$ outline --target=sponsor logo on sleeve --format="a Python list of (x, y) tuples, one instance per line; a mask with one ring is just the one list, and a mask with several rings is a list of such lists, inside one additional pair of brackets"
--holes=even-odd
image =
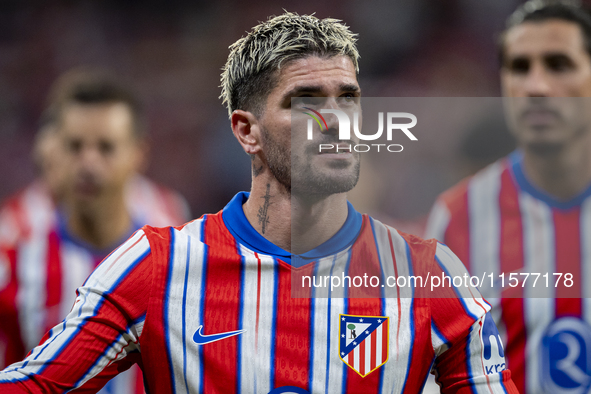
[(482, 355), (485, 372), (487, 375), (499, 373), (506, 369), (506, 364), (504, 356), (504, 349), (498, 330), (492, 317), (491, 316), (490, 312), (487, 312), (484, 318), (481, 334), (482, 348)]

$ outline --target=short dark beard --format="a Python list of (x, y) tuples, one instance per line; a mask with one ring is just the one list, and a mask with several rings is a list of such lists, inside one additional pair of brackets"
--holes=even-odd
[(263, 127), (261, 127), (262, 142), (268, 167), (274, 177), (280, 184), (284, 186), (287, 192), (291, 194), (291, 150), (278, 144), (271, 136), (269, 132)]
[[(274, 178), (285, 188), (288, 193), (292, 194), (292, 189), (301, 195), (305, 195), (326, 196), (350, 191), (358, 182), (360, 170), (359, 154), (357, 152), (357, 160), (351, 171), (350, 176), (345, 179), (339, 180), (335, 180), (318, 173), (305, 162), (297, 163), (298, 168), (292, 168), (293, 161), (291, 155), (291, 149), (280, 145), (263, 126), (261, 130), (263, 148), (265, 153), (267, 164)], [(295, 175), (296, 185), (292, 184), (293, 175)]]

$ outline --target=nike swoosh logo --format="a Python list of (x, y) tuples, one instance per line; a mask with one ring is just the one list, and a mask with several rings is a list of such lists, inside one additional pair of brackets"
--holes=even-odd
[(195, 333), (194, 332), (193, 340), (196, 344), (201, 345), (207, 344), (213, 342), (234, 336), (239, 335), (245, 332), (247, 330), (240, 330), (221, 333), (209, 335), (204, 335), (202, 332), (203, 327), (204, 326), (200, 325)]

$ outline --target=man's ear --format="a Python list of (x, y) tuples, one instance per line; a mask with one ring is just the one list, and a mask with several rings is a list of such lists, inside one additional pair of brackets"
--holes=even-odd
[(247, 111), (236, 109), (231, 116), (231, 123), (232, 131), (245, 152), (250, 155), (255, 155), (261, 151), (260, 125), (255, 115)]

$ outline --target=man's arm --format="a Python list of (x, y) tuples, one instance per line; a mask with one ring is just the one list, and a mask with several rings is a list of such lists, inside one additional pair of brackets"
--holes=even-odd
[[(490, 306), (480, 295), (476, 288), (450, 288), (456, 295), (440, 293), (444, 297), (432, 298), (431, 303), (432, 329), (432, 341), (436, 358), (434, 366), (434, 373), (443, 393), (518, 393), (505, 362), (503, 345), (495, 324), (490, 313)], [(446, 246), (438, 244), (435, 259), (436, 264), (446, 275), (463, 277), (466, 271), (462, 263)]]
[(85, 392), (98, 391), (105, 382), (104, 376), (111, 376), (128, 367), (129, 361), (135, 359), (139, 353), (139, 341), (143, 328), (150, 293), (152, 270), (150, 245), (144, 232), (140, 230), (102, 262), (78, 291), (78, 296), (72, 309), (64, 321), (48, 332), (37, 347), (33, 349), (25, 360), (10, 366), (0, 373), (0, 392), (7, 394), (16, 393), (59, 393), (84, 385)]

